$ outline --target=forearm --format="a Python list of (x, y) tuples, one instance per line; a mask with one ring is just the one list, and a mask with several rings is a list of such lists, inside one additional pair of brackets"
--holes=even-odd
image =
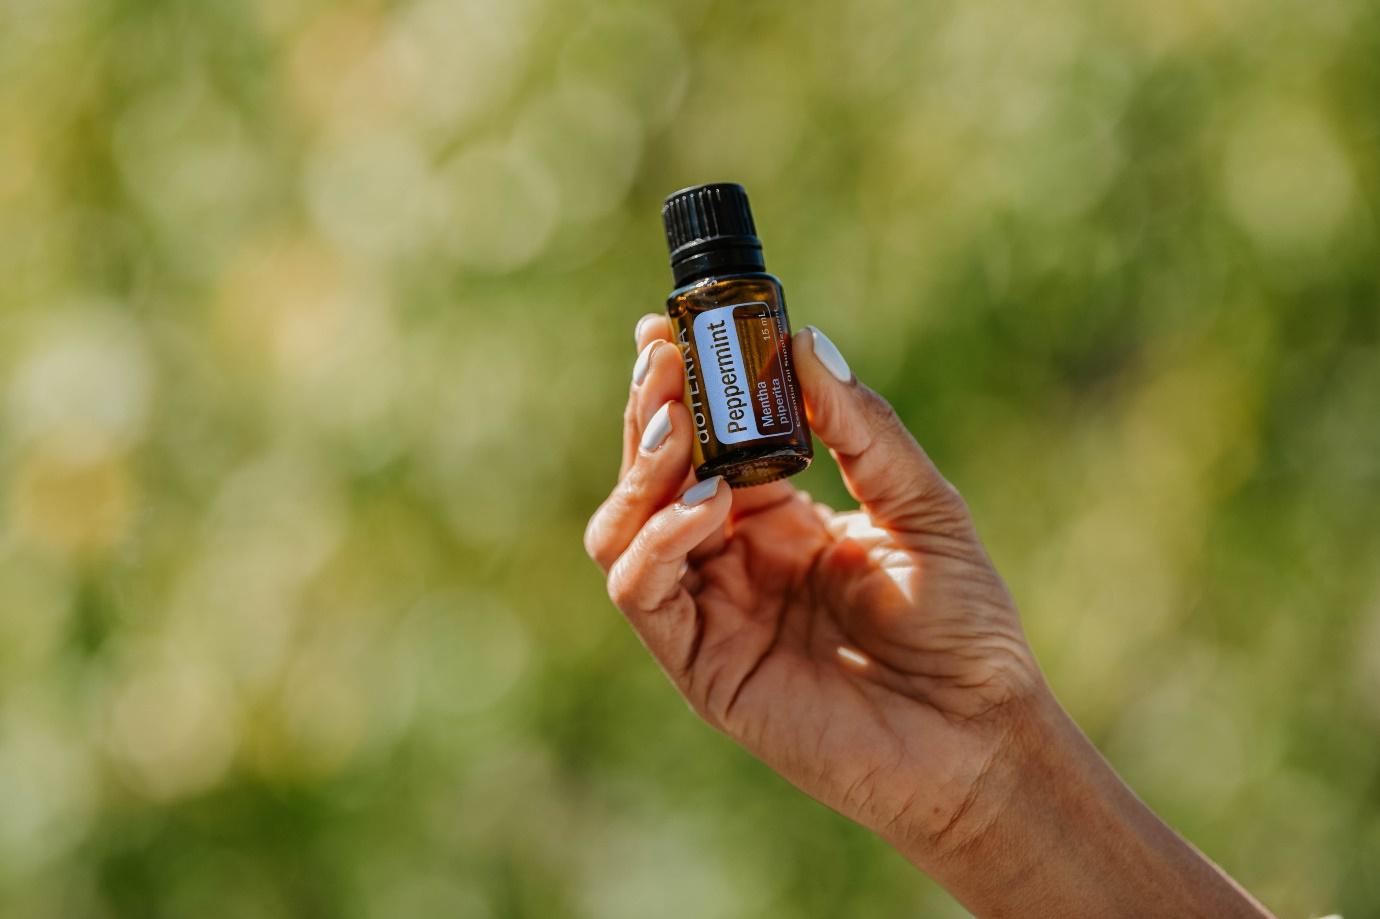
[(994, 760), (975, 799), (949, 839), (893, 838), (893, 843), (913, 862), (933, 876), (981, 919), (1098, 917), (1260, 919), (1271, 914), (1200, 853), (1165, 825), (1126, 787), (1054, 699), (1044, 691), (1013, 724), (1005, 751)]

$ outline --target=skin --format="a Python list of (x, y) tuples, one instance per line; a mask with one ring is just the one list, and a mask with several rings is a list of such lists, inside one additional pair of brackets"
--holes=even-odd
[[(1122, 784), (1052, 697), (1026, 640), (1013, 600), (983, 548), (964, 503), (882, 398), (852, 377), (840, 381), (817, 359), (808, 329), (793, 337), (793, 353), (810, 425), (833, 455), (860, 510), (834, 512), (783, 481), (736, 492), (721, 482), (712, 497), (690, 507), (679, 498), (690, 484), (692, 422), (681, 401), (684, 369), (665, 317), (650, 315), (637, 324), (638, 349), (651, 347), (646, 375), (629, 389), (619, 481), (586, 527), (585, 548), (606, 573), (609, 594), (695, 712), (813, 797), (879, 834), (981, 917), (1017, 916), (1260, 917), (1271, 914), (1159, 820)], [(672, 430), (659, 445), (639, 446), (648, 421), (666, 405)]]

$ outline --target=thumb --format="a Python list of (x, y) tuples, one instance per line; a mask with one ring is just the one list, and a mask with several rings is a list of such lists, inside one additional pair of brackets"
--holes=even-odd
[(811, 429), (829, 448), (842, 472), (846, 487), (878, 525), (900, 530), (923, 529), (937, 520), (968, 517), (956, 490), (946, 481), (885, 399), (858, 381), (835, 345), (818, 329), (810, 325), (792, 336), (793, 355)]

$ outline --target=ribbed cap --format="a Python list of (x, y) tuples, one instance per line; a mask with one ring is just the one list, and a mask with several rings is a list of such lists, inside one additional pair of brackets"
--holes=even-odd
[(662, 216), (672, 267), (680, 284), (685, 277), (732, 265), (752, 269), (762, 269), (761, 243), (757, 235), (746, 191), (738, 183), (712, 183), (683, 189), (668, 196), (662, 208)]

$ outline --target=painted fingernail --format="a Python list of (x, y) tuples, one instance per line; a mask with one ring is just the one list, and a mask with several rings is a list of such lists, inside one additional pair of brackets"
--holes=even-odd
[(649, 421), (640, 442), (641, 451), (651, 453), (661, 446), (671, 432), (671, 424), (669, 416), (669, 402), (660, 407)]
[(682, 496), (681, 501), (686, 506), (693, 506), (703, 503), (713, 497), (717, 492), (722, 477), (717, 475), (700, 482), (686, 490)]
[(647, 314), (639, 319), (635, 326), (634, 335), (634, 339), (635, 343), (640, 340), (642, 328), (651, 320), (658, 318), (651, 314)]
[(814, 326), (806, 327), (811, 335), (814, 352), (816, 357), (829, 373), (842, 382), (850, 382), (852, 378), (852, 372), (847, 362), (834, 344), (824, 333)]
[(634, 385), (641, 385), (645, 379), (650, 367), (650, 361), (652, 353), (661, 342), (659, 339), (648, 344), (640, 353), (634, 365), (632, 379)]

